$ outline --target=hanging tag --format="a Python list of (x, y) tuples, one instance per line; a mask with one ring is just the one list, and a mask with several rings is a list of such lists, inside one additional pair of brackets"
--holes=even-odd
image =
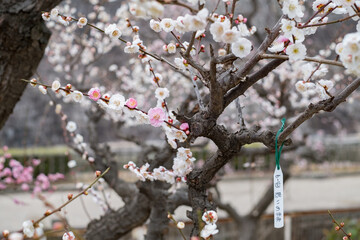
[(277, 228), (282, 228), (284, 225), (284, 215), (283, 196), (283, 175), (280, 165), (278, 170), (278, 167), (275, 167), (274, 176), (274, 227)]

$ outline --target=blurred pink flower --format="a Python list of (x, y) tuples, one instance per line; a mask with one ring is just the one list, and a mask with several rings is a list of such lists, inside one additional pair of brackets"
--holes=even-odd
[(38, 166), (41, 162), (41, 160), (39, 159), (32, 159), (32, 165), (34, 166)]
[(9, 169), (11, 168), (4, 168), (2, 172), (0, 172), (0, 177), (11, 176), (12, 174), (11, 170)]
[(24, 183), (21, 185), (21, 189), (24, 191), (28, 191), (30, 188), (28, 184)]
[(48, 174), (48, 177), (51, 182), (59, 180), (64, 179), (64, 175), (60, 173), (55, 173), (57, 174)]

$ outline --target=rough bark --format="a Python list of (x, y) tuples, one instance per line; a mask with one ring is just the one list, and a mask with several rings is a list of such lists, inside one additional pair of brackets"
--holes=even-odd
[(51, 35), (49, 30), (46, 27), (41, 17), (41, 11), (45, 11), (50, 9), (57, 5), (62, 0), (45, 0), (41, 1), (33, 0), (9, 0), (0, 2), (0, 80), (0, 130), (12, 112), (16, 104), (19, 100), (27, 84), (19, 80), (22, 78), (28, 79), (33, 75), (44, 53), (45, 48)]
[(116, 211), (107, 212), (106, 214), (99, 219), (93, 220), (88, 224), (87, 230), (85, 234), (85, 239), (94, 240), (102, 239), (103, 240), (111, 240), (118, 239), (123, 236), (129, 232), (134, 228), (143, 224), (149, 217), (151, 208), (150, 209), (149, 199), (143, 194), (139, 193), (136, 197), (131, 204), (127, 204), (122, 208)]

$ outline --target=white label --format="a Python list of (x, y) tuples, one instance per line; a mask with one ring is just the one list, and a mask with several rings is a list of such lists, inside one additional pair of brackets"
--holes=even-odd
[(282, 228), (284, 225), (284, 216), (283, 197), (283, 174), (281, 170), (281, 166), (278, 170), (276, 166), (275, 168), (274, 177), (274, 227), (277, 228)]

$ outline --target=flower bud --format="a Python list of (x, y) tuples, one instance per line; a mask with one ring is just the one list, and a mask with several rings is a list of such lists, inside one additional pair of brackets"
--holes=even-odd
[(98, 177), (101, 175), (101, 171), (96, 171), (95, 173), (97, 178)]
[(4, 230), (2, 233), (4, 238), (7, 238), (8, 237), (10, 232), (8, 230)]
[(180, 229), (184, 229), (185, 225), (185, 223), (183, 222), (178, 222), (177, 224), (177, 228)]
[(69, 193), (67, 197), (69, 201), (70, 200), (73, 198), (73, 194)]

